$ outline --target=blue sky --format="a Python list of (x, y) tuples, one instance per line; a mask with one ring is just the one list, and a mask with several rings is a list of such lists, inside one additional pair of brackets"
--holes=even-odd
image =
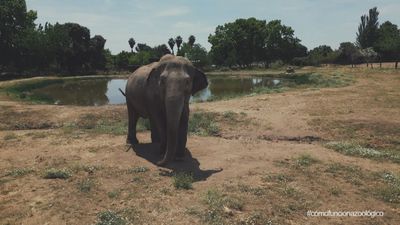
[(65, 1), (53, 0), (26, 0), (28, 9), (36, 10), (38, 14), (37, 23), (54, 22), (76, 22), (89, 28), (92, 36), (98, 33), (107, 39), (106, 48), (110, 49), (114, 54), (124, 50), (129, 50), (128, 40), (131, 36), (139, 43), (146, 43), (151, 46), (167, 42), (170, 37), (182, 36), (185, 41), (192, 34), (196, 36), (196, 41), (208, 49), (211, 47), (207, 40), (209, 35), (214, 32), (216, 26), (242, 18), (254, 17), (258, 19), (269, 20), (278, 19), (282, 20), (284, 24), (292, 27), (295, 31), (295, 35), (302, 40), (302, 43), (310, 49), (322, 44), (327, 44), (335, 48), (343, 41), (355, 41), (355, 36), (361, 15), (367, 13), (370, 8), (377, 6), (380, 13), (380, 23), (388, 20), (400, 26), (400, 0), (283, 0), (279, 1), (257, 0), (174, 0), (72, 0)]

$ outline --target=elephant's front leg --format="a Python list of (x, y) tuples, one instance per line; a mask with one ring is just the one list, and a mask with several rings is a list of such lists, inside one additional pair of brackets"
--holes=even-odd
[(150, 122), (151, 120), (151, 134), (152, 142), (155, 143), (160, 143), (160, 155), (164, 155), (166, 151), (167, 141), (166, 131), (165, 118), (161, 116), (162, 114), (163, 113), (159, 112), (152, 115)]
[(131, 104), (127, 103), (128, 113), (128, 133), (126, 143), (129, 144), (137, 144), (138, 142), (138, 140), (136, 136), (136, 127), (139, 117), (138, 113), (134, 110)]
[(185, 155), (187, 140), (188, 125), (189, 119), (189, 105), (187, 104), (188, 105), (185, 104), (180, 121), (179, 129), (178, 134), (178, 148), (177, 150), (175, 159), (179, 161), (183, 160)]

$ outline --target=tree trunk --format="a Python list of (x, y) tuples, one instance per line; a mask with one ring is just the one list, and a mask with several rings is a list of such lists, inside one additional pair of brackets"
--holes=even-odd
[(379, 64), (380, 68), (382, 68), (382, 61), (380, 59)]
[(396, 61), (395, 64), (395, 69), (399, 68), (398, 67), (398, 61)]

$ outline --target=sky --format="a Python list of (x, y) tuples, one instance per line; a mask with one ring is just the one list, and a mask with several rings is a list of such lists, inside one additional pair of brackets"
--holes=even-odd
[(400, 25), (400, 0), (283, 0), (279, 1), (259, 0), (148, 0), (70, 0), (66, 1), (54, 0), (26, 0), (28, 9), (38, 11), (38, 17), (36, 23), (56, 23), (75, 22), (89, 28), (92, 36), (101, 34), (107, 41), (105, 46), (115, 54), (123, 50), (130, 51), (128, 40), (132, 36), (139, 43), (145, 43), (151, 46), (166, 44), (169, 38), (181, 35), (185, 42), (191, 34), (196, 37), (196, 41), (209, 50), (211, 46), (208, 42), (208, 36), (215, 31), (216, 26), (231, 22), (236, 19), (253, 17), (268, 21), (276, 19), (280, 19), (284, 25), (291, 26), (295, 31), (295, 36), (302, 40), (302, 44), (311, 49), (323, 44), (329, 45), (333, 48), (337, 48), (341, 42), (348, 41), (355, 42), (356, 34), (361, 15), (368, 13), (369, 9), (376, 6), (380, 12), (379, 19), (381, 23), (388, 21)]

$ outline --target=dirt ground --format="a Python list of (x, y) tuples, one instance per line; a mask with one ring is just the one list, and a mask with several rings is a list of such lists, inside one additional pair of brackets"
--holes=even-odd
[[(155, 165), (158, 158), (156, 145), (150, 144), (149, 131), (139, 132), (138, 137), (141, 144), (126, 152), (124, 131), (99, 129), (85, 120), (126, 121), (126, 109), (124, 105), (90, 107), (39, 105), (13, 101), (3, 93), (0, 97), (0, 224), (125, 224), (180, 224), (398, 224), (400, 220), (400, 136), (400, 72), (391, 69), (349, 68), (339, 67), (334, 68), (307, 68), (303, 70), (330, 73), (340, 72), (352, 76), (355, 82), (347, 87), (295, 89), (280, 93), (263, 94), (218, 101), (191, 104), (191, 113), (213, 113), (219, 117), (215, 122), (219, 129), (218, 135), (204, 135), (190, 134), (187, 146), (191, 154), (187, 156), (184, 162), (174, 162), (166, 168), (160, 168)], [(384, 217), (316, 217), (306, 216), (308, 211), (384, 211)], [(337, 151), (327, 147), (327, 143), (357, 143), (365, 149), (386, 153), (381, 157)], [(192, 189), (177, 189), (173, 183), (182, 171), (193, 176)], [(68, 171), (67, 179), (45, 179), (50, 168)], [(107, 223), (104, 214), (108, 210), (121, 223)], [(3, 87), (10, 82), (2, 82)]]

